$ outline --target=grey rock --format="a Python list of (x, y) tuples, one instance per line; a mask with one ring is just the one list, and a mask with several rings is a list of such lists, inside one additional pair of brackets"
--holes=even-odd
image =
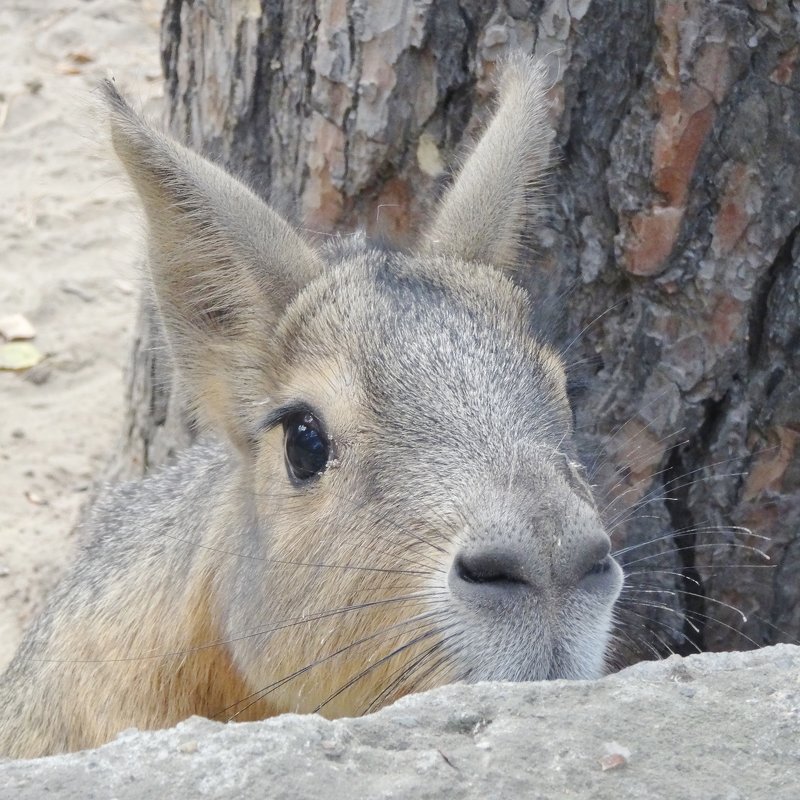
[(596, 682), (493, 683), (449, 686), (405, 699), (369, 717), (329, 721), (317, 716), (285, 715), (262, 722), (226, 725), (194, 717), (169, 730), (149, 732), (129, 731), (100, 749), (34, 760), (0, 762), (0, 799), (31, 800), (39, 798), (141, 800), (156, 798), (490, 798), (696, 798), (794, 800), (800, 795), (800, 646), (780, 645), (748, 653), (707, 654), (642, 663)]

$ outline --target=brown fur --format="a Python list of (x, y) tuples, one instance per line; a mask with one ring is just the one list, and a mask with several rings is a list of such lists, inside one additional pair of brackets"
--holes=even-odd
[[(601, 674), (620, 574), (589, 489), (571, 450), (571, 416), (562, 361), (533, 331), (531, 299), (508, 275), (547, 156), (542, 71), (526, 57), (516, 57), (505, 67), (496, 116), (445, 198), (418, 254), (379, 249), (354, 236), (315, 250), (245, 186), (140, 121), (111, 86), (106, 87), (114, 145), (138, 190), (148, 222), (151, 280), (169, 344), (189, 403), (211, 436), (144, 481), (108, 489), (84, 526), (82, 554), (26, 637), (0, 684), (0, 755), (31, 756), (97, 745), (126, 727), (164, 727), (195, 713), (227, 719), (255, 719), (287, 711), (319, 711), (330, 716), (363, 714), (404, 694), (455, 680), (585, 678)], [(316, 416), (329, 452), (323, 469), (309, 479), (293, 477), (285, 451), (295, 409)]]

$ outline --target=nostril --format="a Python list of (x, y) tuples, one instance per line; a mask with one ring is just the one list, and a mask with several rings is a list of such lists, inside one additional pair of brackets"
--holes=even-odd
[(610, 571), (612, 567), (612, 561), (611, 556), (606, 556), (589, 568), (585, 574), (585, 577), (604, 574)]
[(608, 554), (591, 564), (589, 568), (585, 570), (577, 585), (581, 590), (594, 594), (600, 594), (606, 596), (616, 595), (621, 585), (621, 570), (612, 556)]
[(475, 554), (466, 554), (460, 553), (454, 560), (453, 567), (456, 577), (465, 582), (475, 584), (524, 584), (528, 583), (520, 560), (507, 553), (492, 551), (487, 551)]

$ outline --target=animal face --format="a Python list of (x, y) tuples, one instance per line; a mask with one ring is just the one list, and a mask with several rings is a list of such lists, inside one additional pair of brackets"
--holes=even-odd
[(456, 179), (419, 249), (409, 253), (372, 247), (358, 236), (315, 250), (247, 189), (220, 170), (146, 127), (110, 88), (114, 143), (142, 198), (150, 228), (150, 259), (154, 289), (178, 369), (198, 418), (230, 443), (233, 478), (229, 505), (216, 511), (216, 544), (241, 554), (243, 561), (220, 571), (226, 632), (234, 662), (267, 710), (321, 710), (331, 715), (362, 713), (408, 692), (454, 680), (588, 678), (601, 674), (621, 573), (571, 445), (572, 420), (560, 357), (534, 335), (530, 298), (509, 276), (547, 154), (542, 73), (529, 59), (516, 58), (504, 70), (496, 116)]

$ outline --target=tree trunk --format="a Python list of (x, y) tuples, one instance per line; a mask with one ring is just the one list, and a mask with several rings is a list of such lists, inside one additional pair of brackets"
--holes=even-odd
[[(372, 233), (412, 242), (451, 166), (485, 117), (495, 63), (510, 48), (534, 52), (550, 64), (557, 161), (552, 177), (550, 208), (524, 279), (538, 292), (564, 298), (557, 318), (569, 345), (567, 360), (590, 379), (577, 418), (613, 534), (629, 576), (622, 612), (621, 660), (650, 651), (739, 648), (800, 638), (800, 244), (800, 20), (789, 4), (772, 0), (713, 2), (706, 0), (320, 0), (316, 2), (167, 0), (163, 21), (163, 63), (167, 81), (168, 125), (174, 135), (246, 177), (258, 192), (320, 234), (362, 226)], [(171, 391), (171, 371), (145, 303), (130, 373), (129, 434), (118, 463), (118, 474), (139, 474), (191, 439), (190, 427)], [(767, 551), (769, 563), (749, 548)]]

